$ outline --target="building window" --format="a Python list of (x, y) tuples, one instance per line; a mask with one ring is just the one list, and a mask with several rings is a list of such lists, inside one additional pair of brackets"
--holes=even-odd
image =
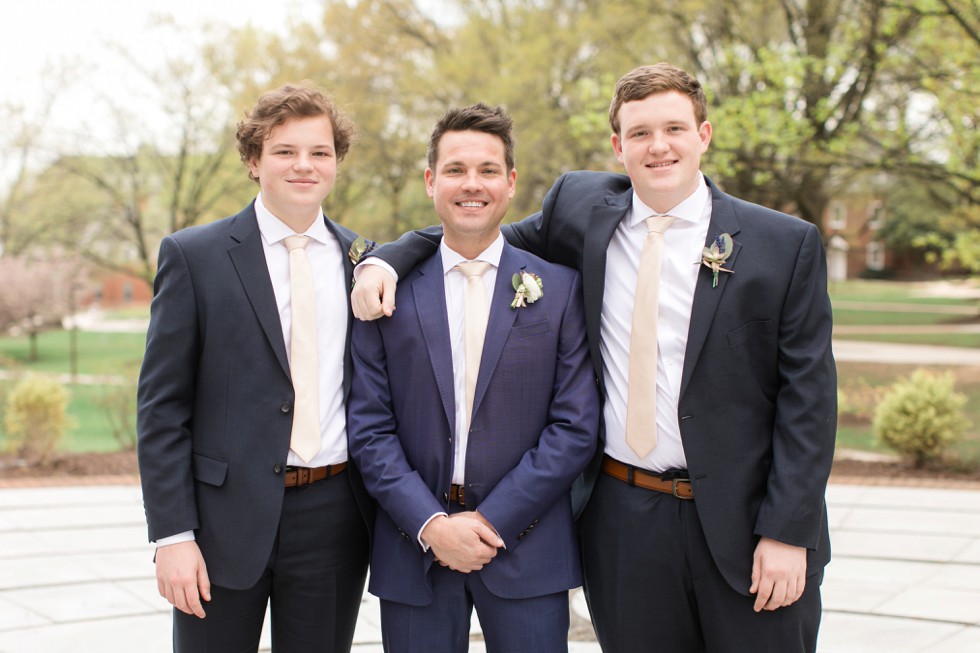
[(877, 230), (884, 226), (885, 210), (883, 203), (878, 201), (872, 203), (869, 209), (868, 227), (872, 230)]
[(845, 229), (847, 224), (847, 218), (845, 206), (839, 202), (833, 202), (830, 208), (830, 218), (828, 224), (829, 229), (841, 230)]
[(876, 271), (882, 271), (885, 267), (885, 249), (883, 243), (879, 241), (873, 241), (868, 243), (866, 251), (866, 265), (869, 270)]

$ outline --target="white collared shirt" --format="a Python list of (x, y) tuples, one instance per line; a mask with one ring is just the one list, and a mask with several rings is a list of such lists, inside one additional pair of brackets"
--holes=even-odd
[(658, 445), (644, 458), (639, 458), (628, 445), (625, 438), (626, 410), (628, 391), (629, 357), (633, 310), (640, 255), (648, 231), (645, 222), (646, 217), (658, 214), (643, 203), (634, 192), (631, 209), (618, 226), (608, 246), (600, 330), (600, 343), (606, 392), (603, 414), (605, 426), (605, 453), (628, 464), (655, 471), (688, 467), (681, 440), (677, 409), (694, 293), (711, 214), (710, 192), (701, 174), (698, 186), (690, 196), (664, 214), (677, 218), (665, 234), (664, 255), (661, 271), (659, 302), (656, 417)]
[[(304, 234), (311, 239), (305, 248), (312, 270), (316, 303), (318, 347), (319, 399), (321, 434), (321, 449), (312, 460), (305, 462), (290, 449), (286, 464), (308, 467), (314, 467), (345, 462), (347, 458), (346, 414), (343, 398), (344, 360), (348, 326), (347, 285), (343, 264), (344, 253), (337, 238), (326, 228), (322, 210)], [(260, 192), (255, 202), (255, 209), (262, 238), (263, 248), (276, 300), (287, 356), (290, 357), (291, 325), (289, 254), (282, 240), (295, 233), (265, 207)]]
[[(468, 422), (465, 403), (465, 381), (466, 377), (464, 339), (464, 300), (466, 277), (455, 266), (468, 260), (448, 247), (443, 239), (440, 245), (439, 250), (443, 265), (447, 312), (448, 316), (453, 365), (456, 429), (452, 483), (462, 485), (465, 481), (466, 450), (468, 441)], [(482, 276), (487, 299), (487, 307), (491, 307), (493, 291), (503, 247), (503, 236), (498, 234), (496, 240), (483, 252), (473, 260), (485, 262), (491, 265)]]

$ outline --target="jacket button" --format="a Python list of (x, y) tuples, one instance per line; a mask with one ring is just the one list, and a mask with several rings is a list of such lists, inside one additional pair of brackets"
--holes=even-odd
[(291, 404), (288, 402), (283, 402), (281, 406), (281, 412), (285, 414), (290, 412), (291, 410)]
[(274, 467), (274, 473), (278, 475), (282, 473), (283, 467), (281, 463), (276, 463)]

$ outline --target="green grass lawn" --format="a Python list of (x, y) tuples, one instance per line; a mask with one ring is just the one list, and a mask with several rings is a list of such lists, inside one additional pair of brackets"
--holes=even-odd
[[(107, 375), (124, 374), (142, 360), (146, 337), (144, 333), (97, 333), (78, 331), (76, 347), (78, 372), (82, 374)], [(0, 360), (5, 368), (52, 373), (70, 373), (70, 353), (71, 331), (50, 331), (39, 334), (37, 343), (38, 361), (30, 361), (30, 343), (26, 337), (13, 338), (7, 337), (0, 338)]]
[[(858, 326), (908, 326), (976, 324), (980, 319), (980, 302), (975, 299), (965, 299), (958, 297), (919, 296), (921, 284), (894, 282), (857, 280), (830, 284), (830, 291), (835, 327)], [(872, 334), (851, 334), (841, 333), (838, 337), (855, 340), (967, 347), (980, 347), (980, 334), (929, 334), (907, 333)], [(973, 316), (941, 311), (941, 307), (977, 308)], [(896, 304), (918, 305), (921, 310), (894, 310)]]
[[(77, 335), (77, 352), (78, 372), (82, 374), (120, 376), (123, 386), (67, 384), (70, 395), (68, 410), (71, 423), (59, 447), (62, 451), (84, 452), (117, 451), (121, 446), (112, 433), (110, 414), (101, 404), (110, 393), (127, 392), (132, 396), (132, 407), (135, 412), (135, 381), (145, 344), (145, 333), (92, 333), (79, 331)], [(19, 374), (32, 372), (66, 374), (70, 372), (70, 333), (65, 331), (53, 331), (40, 334), (38, 341), (38, 361), (29, 361), (30, 346), (27, 338), (0, 338), (0, 368), (9, 373)], [(0, 380), (0, 401), (4, 399), (15, 380)], [(0, 449), (7, 446), (0, 419)]]
[(830, 282), (829, 287), (829, 293), (832, 301), (844, 301), (894, 303), (906, 303), (928, 305), (932, 304), (962, 306), (977, 306), (977, 300), (958, 297), (924, 296), (920, 294), (921, 284), (890, 281), (860, 280), (849, 280), (845, 282)]

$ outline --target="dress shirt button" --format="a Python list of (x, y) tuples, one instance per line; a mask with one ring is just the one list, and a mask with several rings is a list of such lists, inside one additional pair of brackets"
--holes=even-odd
[(278, 475), (282, 473), (283, 467), (281, 463), (276, 463), (274, 467), (274, 473)]
[(292, 407), (290, 403), (288, 402), (284, 402), (281, 406), (281, 412), (285, 414), (290, 412)]

